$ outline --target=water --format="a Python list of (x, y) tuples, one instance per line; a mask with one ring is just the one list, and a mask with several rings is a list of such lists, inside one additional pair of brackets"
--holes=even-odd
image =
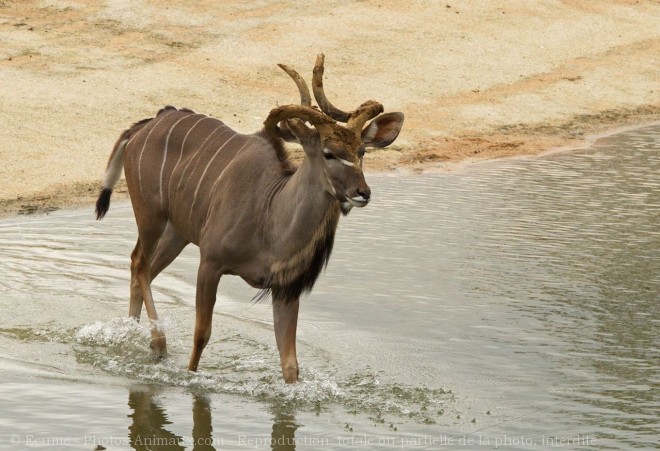
[(114, 204), (104, 222), (94, 222), (91, 209), (0, 221), (0, 449), (128, 449), (414, 449), (653, 449), (660, 440), (660, 151), (660, 128), (655, 126), (604, 139), (587, 150), (478, 164), (461, 173), (404, 177), (368, 175), (374, 202), (340, 221), (335, 252), (325, 275), (301, 305), (298, 357), (301, 363), (301, 383), (291, 386), (282, 384), (268, 305), (249, 303), (255, 292), (237, 278), (226, 277), (221, 281), (212, 337), (197, 374), (186, 372), (194, 320), (194, 284), (198, 250), (192, 246), (153, 284), (157, 307), (168, 334), (169, 358), (157, 364), (150, 359), (148, 327), (125, 318), (128, 308), (129, 257), (136, 235), (129, 205)]

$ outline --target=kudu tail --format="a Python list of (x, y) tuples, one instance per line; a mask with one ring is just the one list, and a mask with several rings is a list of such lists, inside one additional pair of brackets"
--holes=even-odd
[(102, 189), (96, 203), (95, 211), (97, 220), (101, 219), (105, 216), (109, 209), (111, 196), (114, 188), (121, 176), (123, 165), (123, 156), (125, 148), (131, 137), (152, 119), (148, 118), (136, 123), (129, 129), (124, 131), (116, 143), (110, 156), (107, 166), (103, 183)]

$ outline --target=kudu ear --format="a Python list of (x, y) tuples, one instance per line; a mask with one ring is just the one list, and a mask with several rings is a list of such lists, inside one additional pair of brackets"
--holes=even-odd
[(361, 136), (365, 147), (372, 147), (383, 148), (395, 141), (403, 125), (404, 117), (403, 113), (399, 112), (393, 112), (380, 115), (371, 122), (368, 126), (363, 129)]

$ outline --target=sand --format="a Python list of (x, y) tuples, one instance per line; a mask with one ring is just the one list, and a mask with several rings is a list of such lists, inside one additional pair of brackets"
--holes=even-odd
[[(274, 105), (297, 102), (296, 86), (275, 64), (290, 64), (309, 80), (317, 52), (326, 53), (326, 92), (333, 103), (348, 110), (368, 99), (380, 100), (388, 111), (404, 111), (407, 120), (398, 141), (390, 148), (370, 153), (366, 159), (367, 171), (449, 171), (469, 162), (518, 155), (532, 155), (555, 147), (581, 147), (588, 136), (628, 125), (660, 121), (660, 2), (651, 0), (479, 1), (396, 1), (304, 2), (264, 0), (250, 2), (111, 0), (99, 2), (75, 0), (0, 1), (0, 215), (47, 212), (64, 206), (89, 205), (91, 211), (110, 151), (120, 132), (137, 120), (151, 116), (166, 103), (211, 114), (241, 132), (255, 132)], [(118, 198), (126, 195), (121, 184)]]

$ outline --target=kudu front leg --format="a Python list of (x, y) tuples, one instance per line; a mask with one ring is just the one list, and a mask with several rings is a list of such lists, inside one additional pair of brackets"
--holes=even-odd
[(297, 382), (299, 375), (299, 368), (296, 353), (296, 336), (299, 307), (299, 299), (289, 301), (273, 293), (273, 310), (274, 328), (277, 345), (279, 351), (282, 371), (285, 382), (290, 383)]
[(210, 339), (212, 327), (212, 318), (213, 310), (216, 300), (216, 294), (221, 274), (212, 263), (207, 263), (201, 262), (197, 278), (196, 307), (196, 318), (193, 347), (188, 369), (190, 371), (197, 371), (198, 366), (203, 350)]

